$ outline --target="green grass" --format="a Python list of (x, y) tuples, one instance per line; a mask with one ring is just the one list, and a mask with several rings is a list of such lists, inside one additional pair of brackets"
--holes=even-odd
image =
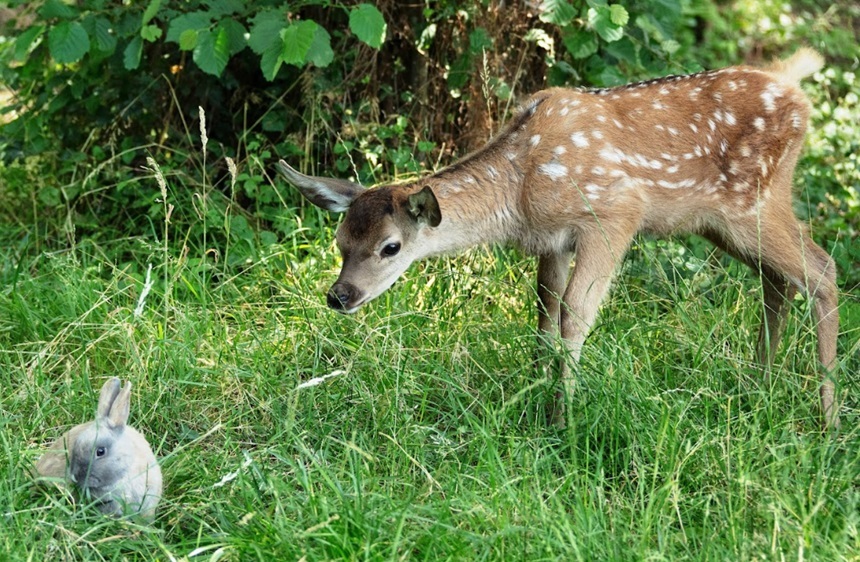
[[(544, 406), (553, 388), (535, 374), (533, 263), (512, 251), (483, 250), (415, 265), (394, 288), (357, 315), (344, 317), (325, 309), (323, 295), (339, 266), (328, 228), (310, 248), (303, 241), (260, 249), (260, 258), (239, 269), (214, 266), (203, 275), (191, 260), (144, 240), (118, 241), (116, 249), (79, 243), (71, 251), (30, 256), (14, 243), (1, 245), (0, 298), (0, 471), (0, 560), (325, 560), (329, 559), (622, 560), (860, 560), (860, 436), (858, 432), (858, 296), (843, 294), (840, 346), (843, 429), (832, 436), (819, 431), (813, 335), (805, 302), (798, 300), (769, 382), (751, 365), (760, 303), (760, 284), (740, 267), (691, 256), (689, 247), (644, 242), (632, 254), (585, 348), (568, 429), (547, 427)], [(135, 384), (131, 421), (147, 435), (162, 463), (166, 493), (153, 526), (105, 518), (61, 495), (34, 489), (25, 473), (47, 443), (72, 425), (92, 418), (101, 381), (115, 374)], [(134, 316), (148, 262), (157, 281), (139, 317)], [(134, 254), (135, 259), (119, 267), (104, 256)], [(339, 371), (317, 386), (299, 388), (300, 383)]]

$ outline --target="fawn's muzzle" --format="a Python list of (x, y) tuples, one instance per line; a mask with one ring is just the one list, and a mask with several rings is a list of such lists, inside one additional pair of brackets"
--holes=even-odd
[(327, 303), (330, 308), (342, 312), (349, 312), (356, 307), (356, 303), (360, 300), (361, 292), (353, 285), (346, 283), (337, 283), (332, 286), (327, 295)]

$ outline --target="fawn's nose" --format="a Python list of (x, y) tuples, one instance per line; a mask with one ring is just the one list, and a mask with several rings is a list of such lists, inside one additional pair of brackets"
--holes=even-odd
[(349, 308), (351, 303), (355, 302), (358, 291), (354, 286), (346, 283), (337, 283), (331, 287), (327, 295), (327, 303), (330, 308), (339, 311), (343, 311)]

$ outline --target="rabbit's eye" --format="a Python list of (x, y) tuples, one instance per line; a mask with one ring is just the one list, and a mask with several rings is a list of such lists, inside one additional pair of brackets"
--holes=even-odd
[(104, 456), (106, 452), (106, 448), (104, 447), (98, 447), (96, 450), (96, 457), (102, 457)]

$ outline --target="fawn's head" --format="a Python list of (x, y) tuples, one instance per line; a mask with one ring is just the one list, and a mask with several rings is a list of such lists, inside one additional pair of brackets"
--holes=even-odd
[(429, 186), (386, 186), (368, 190), (357, 184), (345, 180), (307, 176), (298, 172), (281, 160), (278, 165), (279, 172), (311, 202), (321, 208), (335, 212), (347, 212), (337, 232), (336, 240), (343, 259), (340, 275), (327, 294), (327, 302), (331, 309), (350, 314), (388, 289), (411, 264), (425, 255), (421, 242), (424, 229), (439, 226), (441, 215), (436, 197)]

